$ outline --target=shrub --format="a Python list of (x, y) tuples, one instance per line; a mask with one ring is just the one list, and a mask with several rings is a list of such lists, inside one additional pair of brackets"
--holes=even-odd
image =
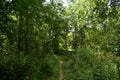
[(4, 57), (2, 56), (0, 59), (0, 80), (26, 80), (30, 78), (31, 77), (31, 73), (33, 72), (31, 72), (33, 68), (32, 65), (32, 64), (28, 58), (21, 56), (12, 56), (14, 55), (10, 56)]
[(65, 77), (64, 75), (65, 80), (118, 80), (118, 72), (116, 67), (116, 63), (114, 61), (113, 55), (112, 57), (110, 54), (106, 55), (99, 53), (100, 54), (96, 54), (93, 52), (88, 48), (79, 48), (76, 53), (72, 54), (71, 57), (69, 57), (67, 61), (64, 61), (64, 71)]

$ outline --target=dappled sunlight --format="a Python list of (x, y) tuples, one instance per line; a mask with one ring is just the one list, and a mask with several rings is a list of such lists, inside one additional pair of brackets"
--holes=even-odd
[(120, 4), (120, 0), (1, 0), (0, 5), (0, 71), (0, 80), (120, 80)]

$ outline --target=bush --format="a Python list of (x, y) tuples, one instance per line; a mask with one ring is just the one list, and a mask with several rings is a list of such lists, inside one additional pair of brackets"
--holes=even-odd
[(58, 70), (55, 69), (59, 67), (56, 67), (56, 63), (58, 63), (57, 58), (56, 60), (55, 56), (51, 55), (51, 57), (46, 56), (46, 58), (41, 58), (40, 60), (40, 57), (33, 57), (33, 55), (25, 56), (26, 55), (22, 55), (18, 54), (20, 55), (12, 55), (0, 56), (0, 80), (44, 80), (51, 79), (49, 80), (53, 79), (53, 80), (57, 78), (59, 76), (55, 76), (58, 75)]
[(65, 80), (118, 80), (118, 72), (116, 67), (116, 63), (114, 61), (113, 55), (112, 57), (110, 54), (106, 55), (99, 53), (100, 54), (96, 54), (93, 52), (88, 48), (79, 48), (76, 53), (72, 54), (70, 59), (70, 56), (67, 61), (64, 61), (64, 68)]
[(30, 78), (32, 74), (31, 74), (33, 70), (31, 69), (33, 69), (32, 64), (28, 58), (21, 56), (9, 56), (5, 57), (1, 57), (0, 60), (0, 80), (26, 80)]

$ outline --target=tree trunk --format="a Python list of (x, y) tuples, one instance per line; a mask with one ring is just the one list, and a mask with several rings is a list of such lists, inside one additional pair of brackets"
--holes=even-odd
[(62, 57), (59, 57), (59, 80), (63, 80), (63, 74), (62, 65), (63, 61), (62, 63)]

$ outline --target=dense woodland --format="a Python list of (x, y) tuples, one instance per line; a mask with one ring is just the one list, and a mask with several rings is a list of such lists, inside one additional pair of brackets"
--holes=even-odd
[(5, 0), (0, 0), (0, 80), (120, 80), (120, 6), (114, 6), (111, 8), (107, 7), (108, 0), (69, 0), (67, 5), (64, 4), (59, 1), (51, 0), (48, 2), (44, 0), (13, 0), (10, 2), (5, 2)]

